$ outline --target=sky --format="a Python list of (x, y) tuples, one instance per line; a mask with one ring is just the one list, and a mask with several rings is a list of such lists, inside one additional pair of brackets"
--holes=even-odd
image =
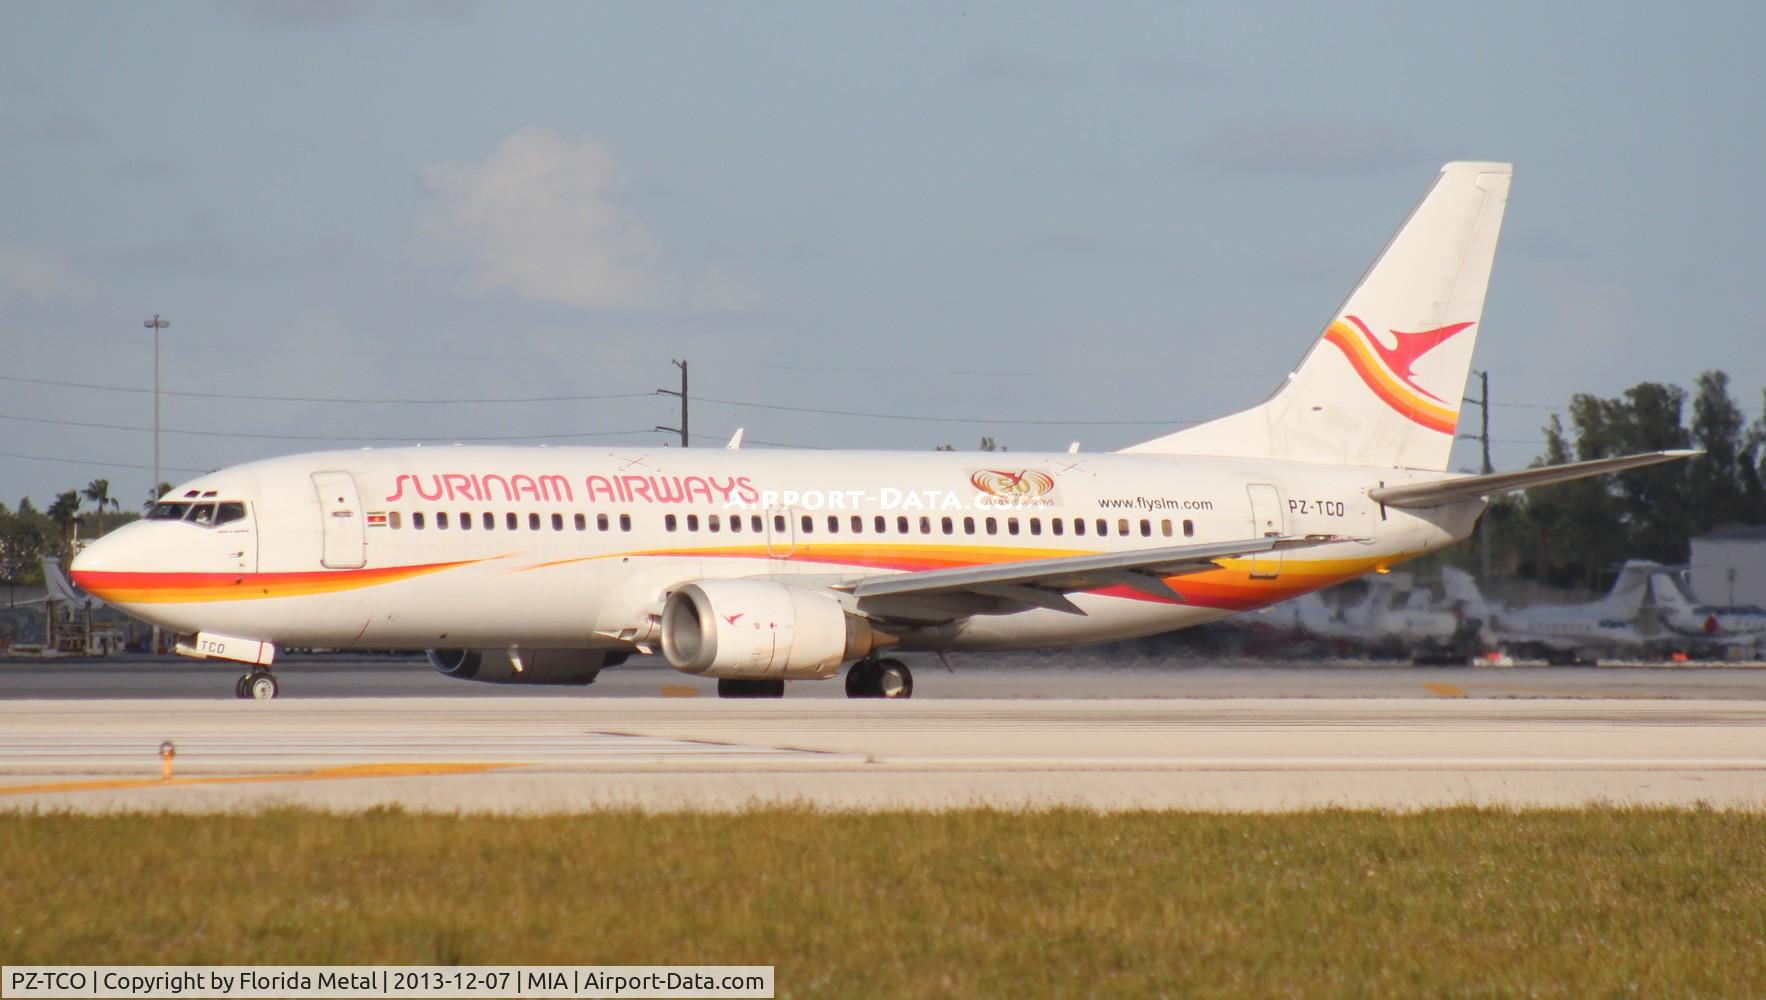
[[(1517, 170), (1474, 364), (1490, 372), (1495, 465), (1522, 467), (1541, 452), (1541, 425), (1577, 391), (1613, 395), (1642, 380), (1690, 384), (1704, 369), (1723, 368), (1751, 419), (1766, 387), (1761, 262), (1765, 7), (1757, 4), (780, 4), (360, 2), (5, 3), (0, 16), (0, 500), (38, 502), (103, 476), (127, 509), (146, 501), (153, 478), (153, 337), (142, 321), (161, 315), (161, 477), (171, 481), (259, 457), (340, 447), (498, 439), (554, 444), (662, 446), (678, 421), (675, 358), (690, 362), (694, 446), (746, 429), (747, 446), (924, 449), (992, 437), (1013, 450), (1113, 449), (1261, 401), (1298, 359), (1445, 160), (1511, 160)], [(1477, 445), (1460, 442), (1454, 467), (1475, 466)]]

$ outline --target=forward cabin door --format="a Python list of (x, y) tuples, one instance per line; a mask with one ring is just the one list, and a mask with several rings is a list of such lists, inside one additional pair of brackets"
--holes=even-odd
[[(1251, 506), (1252, 537), (1278, 537), (1284, 534), (1282, 505), (1279, 491), (1275, 486), (1267, 484), (1250, 484), (1247, 488)], [(1250, 574), (1252, 578), (1273, 579), (1278, 577), (1281, 569), (1282, 554), (1278, 552), (1252, 556)]]
[(312, 475), (322, 519), (322, 566), (334, 569), (362, 568), (365, 564), (365, 527), (355, 482), (348, 472), (320, 472)]

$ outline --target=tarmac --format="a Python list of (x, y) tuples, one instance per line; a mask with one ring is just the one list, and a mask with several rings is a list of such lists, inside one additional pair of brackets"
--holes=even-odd
[[(529, 688), (453, 682), (409, 661), (329, 661), (279, 666), (287, 696), (268, 703), (235, 700), (231, 668), (183, 663), (0, 664), (0, 810), (167, 810), (211, 812), (294, 804), (343, 811), (392, 805), (415, 810), (545, 813), (590, 809), (729, 810), (781, 804), (830, 809), (1050, 808), (1275, 811), (1324, 808), (1567, 807), (1589, 804), (1766, 809), (1766, 669), (1416, 669), (1360, 665), (1113, 670), (997, 662), (947, 675), (918, 664), (916, 698), (906, 702), (846, 701), (837, 682), (793, 684), (783, 700), (733, 701), (706, 697), (705, 682), (645, 666), (609, 671), (590, 689)], [(161, 741), (173, 743), (172, 778), (163, 779)]]

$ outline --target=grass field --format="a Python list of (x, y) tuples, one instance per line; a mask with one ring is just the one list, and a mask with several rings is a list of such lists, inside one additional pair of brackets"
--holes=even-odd
[(1628, 810), (1507, 813), (1466, 809), (1403, 815), (1340, 812), (1272, 816), (968, 812), (828, 815), (787, 809), (731, 815), (606, 813), (542, 818), (437, 817), (390, 812), (340, 816), (294, 810), (235, 816), (0, 816), (0, 959), (7, 963), (774, 964), (780, 996), (1115, 995), (1766, 995), (1766, 815)]

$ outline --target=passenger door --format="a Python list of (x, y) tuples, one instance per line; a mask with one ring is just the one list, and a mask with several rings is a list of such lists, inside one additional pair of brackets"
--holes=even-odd
[(322, 537), (322, 566), (337, 569), (359, 568), (365, 565), (365, 527), (355, 482), (348, 472), (319, 472), (312, 475), (321, 513)]

